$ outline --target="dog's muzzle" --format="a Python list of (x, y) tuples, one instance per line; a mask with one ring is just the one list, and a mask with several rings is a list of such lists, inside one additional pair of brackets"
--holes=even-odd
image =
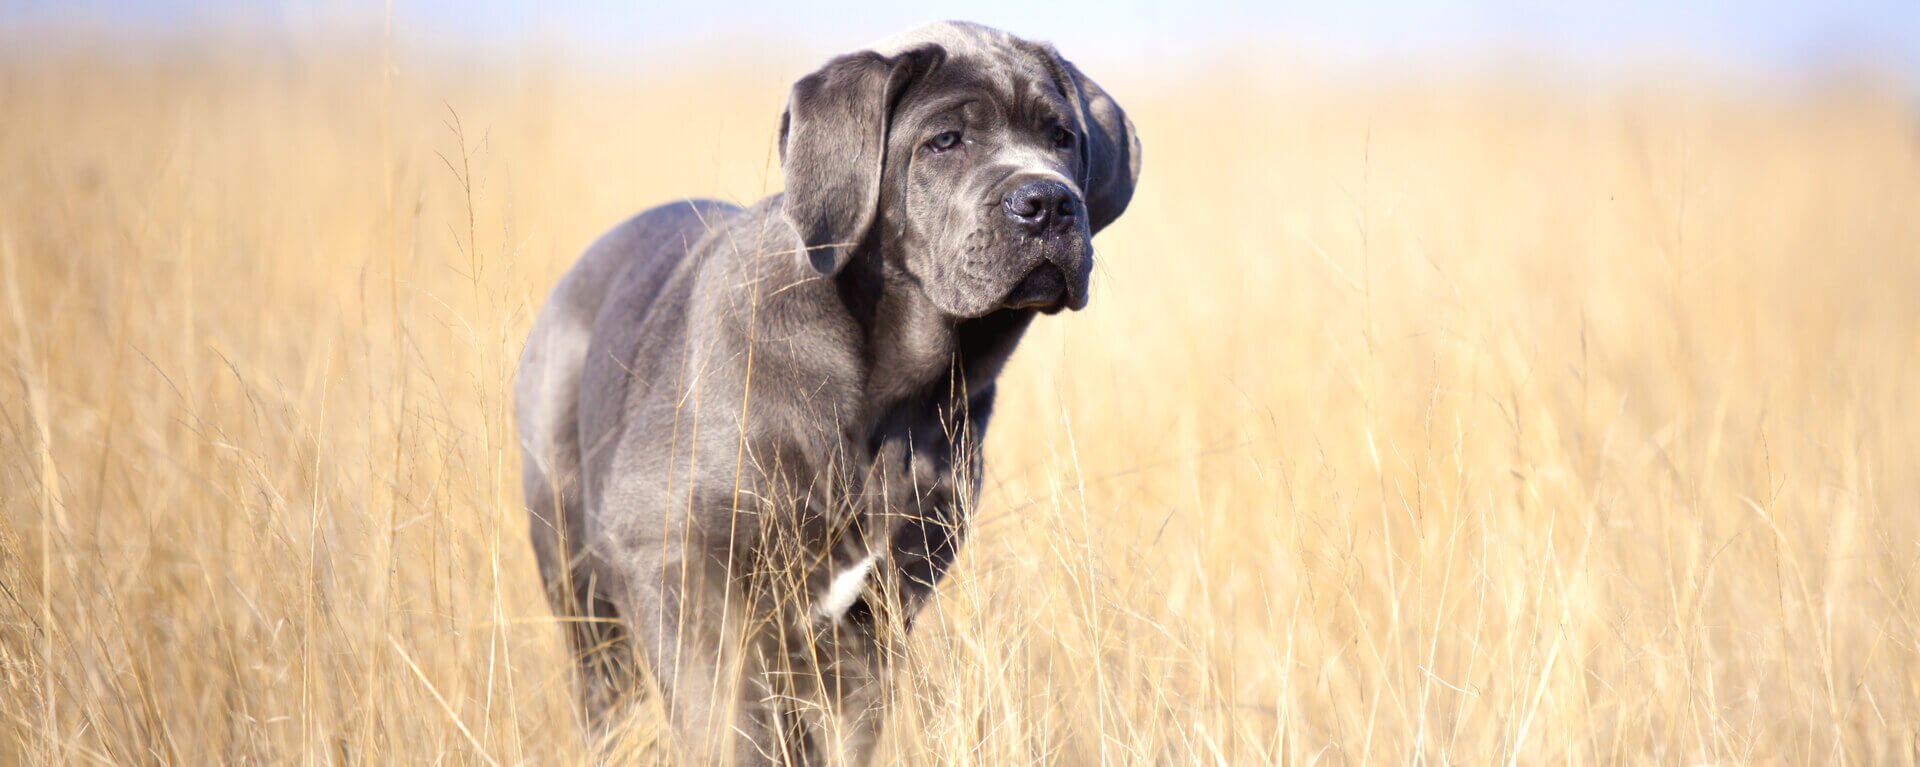
[(1046, 255), (1009, 292), (1001, 303), (1005, 308), (1034, 309), (1051, 315), (1065, 308), (1077, 310), (1086, 306), (1087, 279), (1084, 271), (1086, 245), (1083, 241), (1076, 247), (1068, 242), (1070, 238), (1086, 236), (1080, 220), (1084, 208), (1077, 194), (1066, 185), (1050, 178), (1023, 182), (1003, 198), (1002, 209), (1009, 224), (1028, 242), (1037, 244)]

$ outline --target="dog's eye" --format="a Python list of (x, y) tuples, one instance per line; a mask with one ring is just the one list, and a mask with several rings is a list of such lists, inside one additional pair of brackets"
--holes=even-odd
[(926, 145), (930, 151), (938, 153), (953, 149), (961, 143), (961, 134), (956, 131), (949, 131), (934, 136)]
[(1063, 126), (1055, 125), (1050, 130), (1050, 138), (1053, 144), (1057, 148), (1066, 148), (1072, 146), (1075, 137), (1073, 132)]

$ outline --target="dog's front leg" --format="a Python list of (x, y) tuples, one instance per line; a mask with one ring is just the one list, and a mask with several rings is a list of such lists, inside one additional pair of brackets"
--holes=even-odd
[(621, 605), (659, 692), (681, 756), (691, 764), (776, 764), (779, 750), (772, 731), (777, 724), (763, 699), (744, 680), (758, 675), (751, 652), (745, 652), (742, 595), (727, 586), (727, 574), (711, 557), (670, 554), (634, 559)]

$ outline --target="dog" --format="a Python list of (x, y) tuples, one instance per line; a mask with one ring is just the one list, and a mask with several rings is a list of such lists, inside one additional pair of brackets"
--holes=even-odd
[(597, 239), (558, 283), (535, 319), (515, 377), (515, 408), (524, 454), (524, 489), (538, 565), (580, 664), (582, 704), (597, 728), (619, 703), (648, 688), (661, 697), (677, 747), (703, 762), (863, 763), (880, 731), (888, 659), (956, 556), (981, 482), (981, 448), (1002, 368), (1034, 316), (1086, 307), (1094, 253), (1089, 239), (1125, 212), (1140, 172), (1140, 144), (1116, 100), (1051, 47), (969, 22), (933, 24), (831, 60), (793, 84), (778, 130), (785, 191), (747, 207), (692, 199), (643, 211)]

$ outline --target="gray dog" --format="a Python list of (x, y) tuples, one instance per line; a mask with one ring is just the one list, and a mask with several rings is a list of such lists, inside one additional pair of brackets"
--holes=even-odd
[(597, 723), (644, 678), (663, 698), (679, 747), (707, 762), (864, 762), (879, 730), (888, 657), (956, 554), (980, 481), (981, 450), (999, 373), (1034, 314), (1085, 307), (1093, 255), (1089, 238), (1123, 214), (1136, 184), (1141, 154), (1132, 126), (1114, 99), (1051, 48), (971, 23), (926, 26), (863, 51), (834, 58), (793, 85), (779, 136), (786, 191), (746, 208), (715, 201), (684, 201), (642, 212), (597, 240), (558, 284), (537, 317), (516, 377), (516, 410), (524, 451), (524, 486), (540, 568), (582, 664), (584, 703)]

